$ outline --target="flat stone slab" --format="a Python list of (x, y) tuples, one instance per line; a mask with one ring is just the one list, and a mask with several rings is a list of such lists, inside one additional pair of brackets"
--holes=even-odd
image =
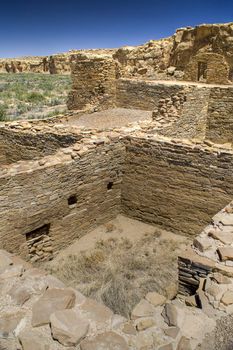
[(219, 284), (231, 284), (231, 280), (229, 278), (218, 272), (216, 272), (211, 275), (211, 279), (212, 279), (218, 283)]
[(37, 334), (36, 334), (31, 330), (29, 331), (25, 331), (19, 334), (19, 339), (22, 346), (23, 350), (50, 350), (50, 347), (43, 338)]
[(166, 329), (165, 328), (164, 332), (166, 335), (174, 339), (176, 338), (180, 331), (180, 328), (178, 327), (170, 327)]
[(221, 299), (221, 302), (225, 305), (227, 306), (233, 304), (233, 291), (226, 291), (223, 295)]
[(189, 339), (183, 336), (182, 336), (177, 346), (177, 350), (192, 350), (191, 344)]
[(132, 321), (128, 321), (130, 322), (126, 322), (123, 327), (122, 330), (123, 333), (132, 335), (136, 335), (137, 333), (136, 329), (133, 324)]
[(153, 305), (156, 306), (160, 306), (166, 303), (166, 297), (163, 296), (156, 292), (150, 292), (146, 295), (145, 299)]
[(2, 272), (8, 267), (11, 265), (13, 265), (13, 262), (9, 253), (3, 250), (0, 250), (0, 273), (2, 270)]
[(20, 277), (23, 274), (24, 268), (22, 265), (14, 265), (7, 267), (4, 271), (4, 272), (0, 274), (0, 279), (8, 279), (16, 277)]
[(227, 214), (223, 214), (219, 221), (224, 225), (227, 226), (233, 226), (233, 214), (227, 213), (229, 214), (225, 213)]
[(46, 290), (42, 297), (33, 305), (32, 310), (32, 326), (35, 327), (40, 326), (46, 324), (50, 322), (50, 315), (55, 312), (60, 310), (69, 309), (73, 307), (75, 303), (75, 294), (72, 290), (68, 289), (57, 289), (53, 288), (55, 289), (50, 289)]
[(177, 317), (178, 319), (178, 314), (175, 305), (167, 303), (164, 308), (163, 313), (162, 311), (162, 316), (163, 316), (166, 323), (170, 326), (177, 326), (178, 322)]
[(219, 255), (221, 261), (225, 261), (229, 260), (233, 261), (233, 247), (219, 247), (217, 251)]
[(131, 318), (134, 319), (136, 319), (142, 317), (148, 317), (153, 316), (154, 312), (153, 306), (147, 300), (143, 299), (135, 306), (131, 314)]
[(52, 335), (54, 339), (59, 341), (62, 345), (67, 346), (75, 346), (80, 343), (80, 342), (86, 335), (88, 331), (89, 327), (89, 322), (85, 319), (78, 316), (76, 312), (70, 309), (58, 311), (52, 314), (50, 318)]
[(97, 323), (103, 323), (110, 322), (111, 319), (113, 315), (113, 312), (107, 307), (106, 306), (99, 303), (94, 300), (87, 298), (79, 307), (82, 312), (88, 320), (93, 321)]
[(150, 318), (142, 319), (144, 318), (140, 319), (139, 320), (139, 321), (136, 326), (136, 327), (138, 331), (142, 331), (155, 326), (155, 322), (154, 319)]
[(129, 350), (129, 348), (124, 338), (114, 332), (107, 332), (96, 336), (90, 339), (87, 339), (81, 342), (80, 346), (81, 350)]
[(198, 237), (194, 239), (193, 243), (194, 247), (196, 247), (200, 252), (204, 252), (210, 248), (211, 248), (211, 245), (212, 247), (210, 240), (211, 242), (211, 239)]
[(13, 336), (13, 332), (21, 321), (24, 318), (25, 314), (23, 311), (19, 311), (19, 312), (10, 313), (6, 313), (6, 314), (1, 313), (0, 320), (0, 338), (5, 338)]
[(173, 346), (172, 343), (168, 343), (170, 344), (166, 344), (159, 347), (158, 350), (173, 350)]
[(233, 232), (231, 233), (219, 230), (210, 230), (208, 234), (208, 235), (216, 240), (218, 240), (224, 244), (232, 244), (233, 242)]

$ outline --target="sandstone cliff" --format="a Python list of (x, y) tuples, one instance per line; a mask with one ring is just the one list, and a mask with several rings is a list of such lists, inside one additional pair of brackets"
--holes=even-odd
[(66, 53), (51, 55), (53, 56), (19, 58), (13, 59), (0, 59), (0, 72), (35, 72), (55, 74), (69, 74), (71, 70), (70, 63), (80, 54), (107, 54), (112, 56), (119, 64), (120, 73), (122, 77), (144, 77), (149, 79), (174, 80), (203, 81), (201, 82), (228, 84), (233, 80), (233, 23), (228, 23), (224, 24), (203, 24), (193, 28), (189, 27), (177, 29), (176, 33), (170, 37), (158, 40), (152, 40), (140, 46), (133, 47), (128, 46), (115, 49), (72, 50)]

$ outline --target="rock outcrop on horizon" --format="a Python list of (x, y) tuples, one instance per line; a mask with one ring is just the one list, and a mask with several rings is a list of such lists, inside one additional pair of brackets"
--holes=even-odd
[[(76, 59), (76, 55), (85, 54), (107, 54), (111, 56), (119, 63), (120, 71), (122, 77), (145, 77), (149, 79), (174, 80), (189, 80), (193, 81), (198, 73), (198, 80), (205, 80), (206, 68), (207, 61), (210, 62), (210, 70), (222, 77), (221, 83), (227, 83), (233, 79), (233, 23), (228, 23), (224, 24), (203, 24), (193, 28), (189, 27), (177, 29), (175, 34), (167, 38), (158, 40), (151, 40), (144, 44), (139, 46), (125, 46), (117, 49), (72, 50), (66, 53), (56, 54), (51, 56), (18, 58), (10, 59), (0, 59), (0, 72), (7, 72), (11, 73), (24, 72), (28, 72), (58, 74), (70, 74), (70, 63)], [(210, 78), (210, 82), (216, 78)]]

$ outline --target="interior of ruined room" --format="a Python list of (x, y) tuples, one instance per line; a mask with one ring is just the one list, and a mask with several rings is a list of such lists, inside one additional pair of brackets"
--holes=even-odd
[[(64, 349), (68, 343), (69, 349), (89, 350), (92, 344), (117, 344), (116, 349), (207, 350), (212, 346), (207, 334), (214, 334), (219, 320), (223, 317), (226, 327), (231, 320), (233, 300), (233, 177), (233, 89), (232, 82), (233, 60), (233, 47), (229, 39), (233, 32), (233, 23), (220, 25), (205, 25), (180, 29), (171, 37), (156, 41), (151, 41), (139, 47), (125, 47), (114, 50), (87, 50), (46, 58), (36, 63), (0, 61), (0, 68), (7, 73), (41, 70), (46, 74), (55, 74), (64, 66), (65, 73), (71, 73), (72, 85), (67, 104), (69, 111), (64, 115), (44, 120), (26, 120), (0, 123), (0, 261), (6, 261), (0, 279), (11, 301), (3, 303), (6, 311), (10, 304), (18, 318), (5, 337), (13, 346), (25, 344), (25, 338), (14, 331), (22, 319), (37, 339), (41, 334), (49, 350)], [(138, 258), (139, 270), (148, 279), (129, 285), (139, 289), (127, 310), (111, 304), (112, 300), (103, 293), (98, 298), (86, 277), (79, 284), (69, 270), (69, 264), (76, 265), (93, 260), (95, 267), (91, 272), (99, 277), (112, 255), (119, 266), (121, 261), (130, 267), (129, 254)], [(56, 322), (50, 318), (44, 320), (39, 311), (42, 295), (48, 293), (47, 300), (51, 289), (61, 288), (73, 302), (63, 309), (76, 308), (87, 323), (84, 333), (75, 340), (59, 335), (52, 339), (50, 329)], [(149, 282), (149, 266), (142, 270), (142, 262), (149, 261), (151, 265), (158, 263), (161, 274), (161, 286), (152, 274)], [(164, 261), (162, 255), (172, 257)], [(21, 292), (23, 283), (27, 291)], [(227, 43), (227, 53), (222, 47)], [(153, 260), (159, 250), (158, 260)], [(143, 250), (147, 241), (147, 249)]]

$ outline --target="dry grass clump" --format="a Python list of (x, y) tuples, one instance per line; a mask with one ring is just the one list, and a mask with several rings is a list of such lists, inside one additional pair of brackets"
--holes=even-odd
[(172, 283), (176, 283), (177, 275), (177, 256), (179, 243), (173, 240), (160, 238), (158, 231), (153, 234), (147, 234), (137, 242), (133, 243), (127, 239), (121, 238), (112, 238), (97, 242), (95, 248), (89, 252), (84, 252), (79, 255), (70, 255), (64, 259), (60, 260), (58, 265), (50, 271), (67, 284), (77, 288), (85, 295), (102, 301), (116, 313), (120, 314), (127, 317), (133, 308), (147, 292), (156, 291), (164, 294), (168, 285)]

